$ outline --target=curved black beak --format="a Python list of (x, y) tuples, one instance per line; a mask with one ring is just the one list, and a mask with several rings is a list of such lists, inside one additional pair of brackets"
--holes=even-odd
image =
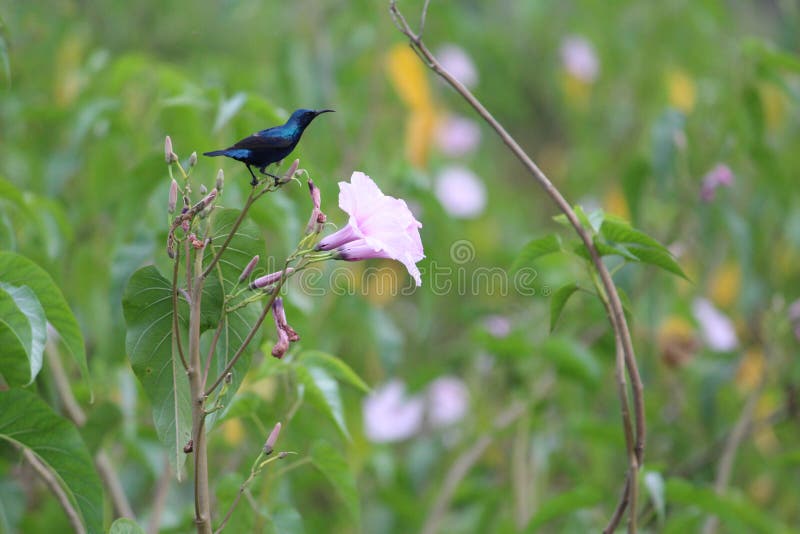
[(335, 112), (335, 110), (329, 109), (322, 109), (324, 110), (319, 110), (315, 111), (316, 116), (320, 115), (321, 114), (331, 112)]

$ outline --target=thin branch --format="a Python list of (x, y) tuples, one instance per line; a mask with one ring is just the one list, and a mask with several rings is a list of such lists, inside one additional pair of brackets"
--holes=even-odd
[(81, 520), (80, 514), (75, 508), (64, 490), (61, 486), (56, 478), (46, 465), (28, 448), (22, 448), (22, 452), (25, 459), (33, 468), (57, 499), (62, 508), (65, 512), (74, 531), (79, 534), (85, 534), (86, 530)]
[(211, 261), (202, 273), (201, 278), (203, 279), (207, 278), (215, 266), (219, 261), (233, 238), (244, 219), (249, 209), (255, 201), (255, 200), (262, 195), (255, 195), (255, 188), (253, 188), (244, 205), (233, 225), (226, 238)]
[[(174, 260), (172, 286), (172, 302), (173, 310), (172, 333), (184, 370), (188, 370), (189, 367), (183, 350), (178, 321), (178, 291), (177, 282), (180, 259), (180, 248), (176, 246), (176, 257)], [(187, 296), (187, 302), (190, 303), (191, 299)]]
[(165, 454), (164, 463), (164, 468), (157, 482), (155, 491), (152, 503), (150, 516), (147, 527), (147, 534), (158, 534), (160, 527), (161, 518), (169, 491), (172, 474), (168, 458)]
[[(61, 361), (57, 345), (58, 334), (53, 330), (48, 330), (48, 341), (45, 347), (45, 352), (48, 362), (48, 367), (53, 378), (56, 391), (68, 418), (78, 426), (82, 426), (86, 423), (87, 417), (75, 398), (72, 392), (65, 370)], [(99, 475), (107, 490), (107, 494), (111, 500), (116, 517), (136, 518), (115, 470), (111, 464), (111, 460), (105, 451), (99, 450), (96, 454), (94, 460)]]
[[(452, 86), (469, 104), (495, 131), (504, 143), (520, 161), (539, 185), (564, 214), (586, 247), (608, 297), (610, 308), (609, 320), (617, 338), (623, 349), (626, 369), (631, 381), (635, 419), (635, 441), (633, 449), (635, 460), (635, 471), (642, 465), (646, 435), (643, 388), (628, 327), (620, 298), (612, 279), (595, 246), (591, 234), (583, 227), (571, 206), (547, 177), (516, 141), (469, 90), (458, 80), (445, 70), (423, 42), (421, 36), (415, 33), (397, 7), (396, 0), (390, 0), (390, 13), (396, 26), (409, 40), (412, 48), (432, 70)], [(631, 493), (635, 491), (636, 476), (631, 478)], [(424, 9), (429, 5), (426, 1)]]

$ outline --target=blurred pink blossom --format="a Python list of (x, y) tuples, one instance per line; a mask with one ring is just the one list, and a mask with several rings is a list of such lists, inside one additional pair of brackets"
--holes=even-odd
[(339, 259), (355, 261), (373, 258), (385, 258), (397, 260), (403, 263), (418, 285), (421, 286), (421, 274), (415, 263), (424, 258), (424, 253), (419, 232), (422, 224), (414, 218), (405, 201), (384, 194), (369, 176), (361, 172), (354, 172), (351, 177), (351, 183), (340, 182), (339, 207), (350, 215), (347, 226), (321, 240), (317, 246), (317, 250), (335, 250)]
[(469, 393), (465, 384), (458, 378), (450, 376), (444, 376), (435, 380), (428, 386), (427, 395), (427, 410), (428, 420), (432, 427), (437, 428), (451, 425), (458, 422), (466, 415), (469, 405)]
[(715, 197), (716, 189), (721, 186), (732, 187), (734, 174), (727, 165), (719, 163), (703, 177), (700, 194), (700, 198), (705, 202), (709, 202), (713, 201)]
[(452, 44), (444, 44), (438, 50), (436, 55), (440, 63), (444, 68), (448, 72), (462, 83), (465, 87), (472, 87), (478, 82), (478, 75), (477, 70), (472, 60), (466, 51), (459, 46)]
[(510, 320), (506, 317), (502, 315), (489, 315), (484, 320), (484, 325), (489, 334), (496, 338), (505, 338), (510, 334), (512, 325)]
[(736, 348), (739, 344), (734, 325), (731, 319), (714, 307), (714, 306), (709, 300), (702, 298), (698, 298), (693, 301), (692, 306), (693, 315), (700, 326), (702, 338), (708, 347), (712, 350), (722, 352), (730, 351)]
[(800, 299), (793, 302), (789, 307), (788, 313), (789, 317), (795, 337), (800, 342)]
[(564, 68), (569, 74), (582, 81), (588, 83), (592, 83), (597, 77), (599, 73), (599, 62), (593, 44), (582, 36), (576, 35), (568, 35), (562, 41), (560, 51), (561, 58)]
[(480, 141), (481, 135), (480, 129), (476, 122), (461, 116), (449, 115), (438, 124), (435, 134), (435, 139), (438, 146), (445, 155), (452, 157), (457, 157), (462, 156), (474, 150), (478, 145)]
[(435, 195), (446, 211), (455, 218), (474, 218), (480, 215), (486, 207), (487, 197), (485, 185), (472, 171), (467, 168), (459, 166), (451, 166), (442, 170), (437, 177), (435, 187)]
[(363, 405), (364, 431), (369, 440), (376, 443), (386, 443), (400, 441), (410, 438), (421, 430), (424, 416), (424, 401), (418, 397), (405, 397), (405, 386), (400, 380), (393, 380), (373, 392), (365, 400)]

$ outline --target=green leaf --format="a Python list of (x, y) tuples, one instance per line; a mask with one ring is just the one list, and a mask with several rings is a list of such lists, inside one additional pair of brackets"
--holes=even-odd
[(679, 265), (668, 251), (651, 248), (631, 247), (628, 250), (641, 262), (657, 266), (682, 278), (689, 280)]
[(344, 361), (337, 357), (320, 351), (306, 351), (299, 355), (298, 360), (308, 367), (314, 367), (322, 369), (336, 378), (366, 393), (370, 393), (370, 388)]
[(40, 459), (56, 476), (68, 497), (79, 514), (89, 534), (103, 533), (103, 492), (100, 480), (95, 471), (91, 457), (77, 430), (73, 424), (54, 413), (50, 407), (36, 395), (28, 391), (19, 389), (12, 389), (0, 392), (0, 439), (8, 441), (19, 447), (28, 449)]
[(296, 508), (285, 506), (279, 506), (275, 509), (273, 509), (270, 515), (277, 534), (303, 534), (305, 531), (303, 525), (302, 517)]
[(24, 489), (11, 477), (0, 478), (0, 532), (5, 533), (19, 532), (19, 523), (26, 509), (25, 496)]
[(542, 504), (531, 519), (526, 528), (526, 532), (532, 533), (540, 531), (540, 527), (557, 518), (565, 516), (573, 516), (577, 510), (597, 505), (604, 499), (604, 493), (597, 489), (582, 486), (551, 498)]
[(360, 504), (355, 479), (351, 472), (343, 455), (327, 441), (319, 440), (314, 443), (311, 450), (312, 463), (328, 480), (345, 503), (347, 509), (356, 524), (355, 532), (360, 530)]
[[(610, 245), (599, 240), (595, 237), (594, 242), (596, 249), (601, 257), (608, 256), (620, 256), (629, 260), (635, 261), (638, 259), (625, 248)], [(591, 261), (591, 256), (582, 240), (578, 239), (575, 239), (570, 241), (571, 250), (580, 257), (588, 261)]]
[[(134, 372), (141, 383), (152, 405), (154, 423), (158, 437), (170, 451), (169, 458), (174, 470), (179, 473), (186, 457), (183, 448), (191, 437), (191, 405), (188, 380), (177, 353), (173, 348), (171, 283), (162, 276), (154, 266), (146, 266), (136, 271), (128, 282), (123, 299), (123, 310), (127, 326), (126, 349)], [(185, 332), (188, 319), (188, 310), (183, 299), (179, 299), (179, 323)], [(183, 342), (184, 351), (188, 351), (188, 343)]]
[(647, 490), (650, 496), (654, 508), (660, 524), (663, 523), (666, 514), (665, 495), (665, 484), (661, 473), (654, 471), (648, 471), (643, 478), (644, 486)]
[(551, 297), (550, 306), (551, 315), (550, 318), (550, 332), (553, 331), (566, 303), (573, 293), (579, 289), (576, 283), (568, 283), (555, 291)]
[(667, 504), (673, 505), (677, 503), (697, 507), (707, 513), (717, 515), (723, 525), (727, 523), (733, 525), (740, 524), (748, 527), (748, 532), (761, 532), (766, 534), (787, 533), (792, 531), (789, 527), (774, 519), (770, 513), (763, 510), (757, 505), (733, 493), (719, 495), (710, 488), (695, 486), (691, 482), (677, 478), (667, 480), (666, 489)]
[(601, 235), (610, 241), (618, 243), (634, 244), (657, 249), (667, 252), (667, 248), (653, 238), (642, 232), (633, 228), (626, 222), (620, 219), (614, 218), (608, 218), (603, 223), (600, 229)]
[(600, 366), (588, 348), (568, 338), (556, 336), (550, 336), (540, 348), (544, 355), (554, 363), (559, 374), (576, 379), (588, 386), (594, 387), (598, 384), (601, 373)]
[(522, 250), (518, 255), (513, 264), (511, 270), (515, 271), (524, 266), (528, 266), (535, 260), (540, 257), (557, 252), (561, 251), (561, 242), (559, 237), (553, 233), (544, 237), (532, 241), (525, 245)]
[(46, 316), (47, 320), (61, 336), (66, 347), (77, 363), (85, 380), (89, 385), (89, 375), (82, 333), (78, 324), (61, 292), (48, 273), (27, 258), (11, 252), (0, 252), (0, 282), (15, 286), (27, 286), (34, 292)]
[(123, 416), (120, 410), (114, 402), (103, 402), (93, 408), (89, 414), (86, 423), (80, 428), (80, 432), (89, 450), (92, 455), (96, 454), (106, 436), (111, 435), (115, 435), (122, 424)]
[(296, 375), (303, 389), (303, 394), (313, 406), (330, 418), (336, 425), (348, 441), (350, 436), (345, 420), (338, 384), (328, 373), (321, 369), (312, 367), (308, 368), (301, 364), (294, 367)]
[(145, 531), (134, 521), (128, 518), (119, 518), (112, 523), (108, 534), (144, 534)]
[(0, 348), (0, 372), (10, 386), (23, 386), (32, 383), (42, 367), (44, 349), (47, 335), (45, 313), (33, 291), (26, 286), (15, 287), (0, 281)]

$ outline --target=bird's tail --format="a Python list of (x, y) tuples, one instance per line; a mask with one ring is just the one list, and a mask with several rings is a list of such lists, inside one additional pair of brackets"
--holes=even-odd
[(203, 155), (208, 156), (217, 156), (226, 155), (226, 150), (214, 150), (216, 151), (212, 151), (203, 153)]

